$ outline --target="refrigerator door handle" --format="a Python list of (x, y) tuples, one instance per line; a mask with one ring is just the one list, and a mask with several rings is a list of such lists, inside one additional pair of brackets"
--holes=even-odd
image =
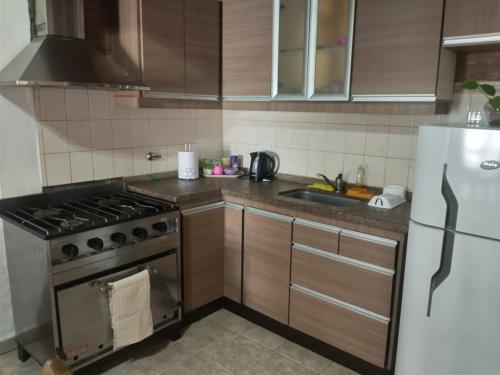
[(434, 274), (431, 279), (429, 295), (428, 301), (427, 316), (430, 317), (431, 311), (433, 293), (439, 286), (450, 274), (453, 254), (455, 233), (458, 211), (458, 202), (446, 176), (447, 170), (447, 164), (445, 164), (443, 170), (443, 175), (441, 191), (447, 206), (446, 211), (445, 226), (442, 247), (440, 265), (438, 270)]

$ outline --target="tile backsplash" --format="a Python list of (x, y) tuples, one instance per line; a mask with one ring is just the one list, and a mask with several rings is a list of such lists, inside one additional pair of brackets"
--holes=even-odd
[[(185, 143), (191, 143), (201, 157), (220, 157), (222, 153), (222, 122), (220, 110), (143, 109), (129, 108), (117, 108), (112, 105), (112, 92), (103, 90), (42, 88), (35, 90), (35, 98), (38, 127), (38, 139), (43, 185), (56, 185), (60, 184), (176, 170), (177, 166), (177, 151), (183, 149)], [(160, 153), (163, 158), (151, 162), (145, 158), (148, 152)]]
[[(50, 185), (177, 170), (177, 153), (188, 141), (199, 151), (200, 157), (218, 158), (225, 154), (238, 154), (243, 156), (243, 165), (248, 168), (250, 151), (270, 150), (279, 154), (281, 161), (280, 173), (314, 177), (318, 171), (333, 178), (341, 171), (348, 182), (354, 182), (358, 165), (364, 165), (366, 172), (366, 183), (371, 186), (381, 187), (388, 184), (404, 185), (412, 190), (418, 126), (426, 123), (445, 124), (464, 121), (468, 108), (479, 107), (485, 101), (481, 95), (464, 92), (455, 92), (450, 114), (446, 115), (390, 115), (302, 112), (119, 108), (112, 106), (112, 92), (103, 90), (39, 88), (34, 90), (41, 170), (44, 185)], [(150, 151), (162, 154), (162, 158), (151, 162), (145, 158)]]

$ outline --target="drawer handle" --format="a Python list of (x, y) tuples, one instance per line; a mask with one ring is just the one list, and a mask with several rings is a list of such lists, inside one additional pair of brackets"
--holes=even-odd
[[(94, 280), (90, 282), (89, 281), (89, 286), (95, 288), (100, 292), (107, 295), (111, 290), (111, 287), (109, 283), (104, 282), (101, 280)], [(147, 266), (140, 266), (137, 268), (137, 272), (143, 272), (141, 271), (147, 270), (151, 276), (157, 275), (158, 274), (158, 270), (150, 265), (145, 265)]]

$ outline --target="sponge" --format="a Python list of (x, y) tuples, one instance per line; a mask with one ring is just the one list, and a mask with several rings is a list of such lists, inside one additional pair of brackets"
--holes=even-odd
[(361, 187), (354, 187), (352, 188), (348, 188), (346, 194), (347, 196), (364, 199), (370, 199), (377, 194), (370, 192), (366, 189)]
[(335, 191), (334, 190), (334, 189), (331, 185), (320, 183), (314, 183), (310, 185), (308, 185), (308, 189), (309, 188), (326, 191), (331, 192)]

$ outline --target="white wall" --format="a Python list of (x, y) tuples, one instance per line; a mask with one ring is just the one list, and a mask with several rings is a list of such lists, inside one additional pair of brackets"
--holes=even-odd
[[(41, 174), (39, 168), (39, 163), (34, 109), (33, 90), (29, 88), (1, 88), (0, 93), (0, 197), (4, 198), (13, 196), (41, 192)], [(29, 21), (27, 5), (27, 1), (13, 0), (0, 0), (0, 69), (4, 67), (9, 61), (29, 43)], [(7, 268), (6, 264), (3, 234), (3, 230), (0, 225), (0, 342), (14, 335)]]

